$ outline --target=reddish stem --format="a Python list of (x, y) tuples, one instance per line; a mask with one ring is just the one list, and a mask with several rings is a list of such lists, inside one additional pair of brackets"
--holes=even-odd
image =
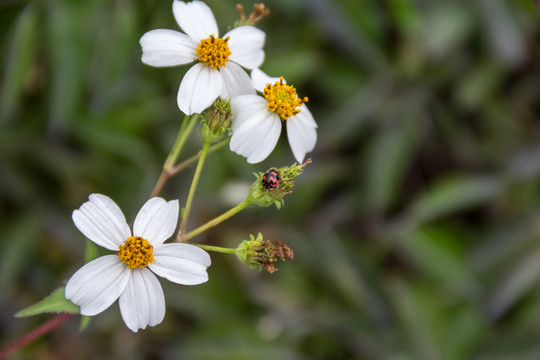
[[(201, 150), (198, 153), (171, 168), (164, 167), (150, 197), (154, 197), (158, 196), (163, 189), (169, 178), (175, 175), (196, 161), (201, 155)], [(211, 147), (208, 151), (208, 154), (220, 148), (228, 143), (228, 141), (223, 141)]]
[(200, 155), (201, 154), (197, 154), (184, 161), (171, 169), (163, 169), (161, 174), (154, 188), (150, 197), (154, 197), (159, 196), (169, 178), (173, 176), (182, 170), (193, 162), (197, 160)]
[(163, 169), (157, 182), (150, 196), (151, 198), (159, 195), (166, 183), (171, 175), (170, 170), (166, 169)]
[(73, 316), (73, 314), (67, 313), (61, 313), (37, 328), (26, 334), (0, 351), (0, 359), (3, 359), (10, 354), (20, 348), (24, 346), (38, 338), (46, 334), (62, 324), (68, 319)]

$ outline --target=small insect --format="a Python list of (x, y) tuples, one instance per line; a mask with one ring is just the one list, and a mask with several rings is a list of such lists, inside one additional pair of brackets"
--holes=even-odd
[(271, 169), (266, 171), (262, 178), (262, 184), (264, 188), (268, 191), (270, 191), (276, 188), (279, 184), (280, 180), (280, 176), (279, 172), (275, 169)]

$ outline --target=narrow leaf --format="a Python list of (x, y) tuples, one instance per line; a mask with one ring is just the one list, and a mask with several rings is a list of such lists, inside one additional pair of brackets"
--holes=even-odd
[(91, 317), (89, 316), (81, 316), (81, 320), (79, 328), (79, 332), (80, 332), (84, 331), (89, 324), (91, 319)]
[(496, 177), (482, 176), (472, 176), (467, 177), (447, 177), (437, 183), (420, 196), (411, 207), (410, 215), (417, 223), (422, 223), (476, 206), (489, 201), (497, 197), (504, 189), (504, 182), (500, 179)]
[(80, 312), (79, 306), (74, 304), (65, 298), (64, 288), (60, 288), (53, 292), (52, 294), (41, 301), (27, 308), (22, 310), (15, 314), (15, 317), (26, 317), (36, 315), (43, 313), (59, 313), (63, 312), (75, 314), (79, 314)]

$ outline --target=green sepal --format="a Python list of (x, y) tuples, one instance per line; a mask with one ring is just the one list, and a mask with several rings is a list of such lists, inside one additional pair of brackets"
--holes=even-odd
[(262, 264), (253, 262), (257, 260), (257, 252), (260, 251), (263, 238), (263, 236), (260, 232), (256, 238), (250, 234), (250, 240), (243, 240), (240, 244), (236, 249), (235, 253), (240, 262), (244, 264), (249, 266), (252, 270), (256, 268), (261, 271), (263, 267)]
[(271, 196), (270, 192), (264, 189), (262, 185), (261, 180), (264, 173), (254, 173), (256, 180), (251, 184), (247, 200), (250, 204), (262, 207), (267, 207), (272, 205), (276, 203), (276, 199)]
[(79, 332), (80, 332), (84, 331), (89, 324), (91, 320), (91, 318), (90, 316), (86, 316), (82, 315), (81, 317), (81, 321), (79, 327)]
[(217, 142), (221, 140), (221, 139), (229, 134), (229, 128), (220, 128), (214, 131), (210, 129), (210, 128), (205, 121), (204, 121), (201, 126), (201, 135), (203, 139), (203, 141), (209, 144), (212, 144)]
[(250, 264), (250, 270), (256, 269), (260, 272), (261, 272), (263, 268), (262, 264)]
[(14, 317), (25, 317), (32, 316), (44, 313), (63, 313), (80, 314), (80, 307), (74, 304), (65, 298), (64, 287), (56, 290), (50, 295), (41, 301), (22, 310), (16, 313)]
[(250, 249), (254, 239), (253, 235), (250, 235), (251, 240), (243, 240), (241, 244), (236, 248), (235, 253), (238, 259), (243, 263), (247, 265), (251, 264), (248, 260), (248, 250)]
[(229, 136), (230, 130), (230, 124), (232, 115), (230, 99), (225, 99), (218, 97), (206, 113), (200, 129), (201, 135), (205, 143), (210, 144), (216, 143), (226, 136)]

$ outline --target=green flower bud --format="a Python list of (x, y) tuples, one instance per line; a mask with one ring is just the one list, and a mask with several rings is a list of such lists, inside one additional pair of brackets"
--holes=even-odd
[(272, 273), (278, 270), (273, 264), (280, 258), (283, 262), (287, 258), (292, 260), (294, 257), (293, 251), (282, 241), (271, 242), (267, 240), (263, 240), (263, 236), (260, 232), (256, 238), (250, 234), (250, 240), (245, 240), (236, 248), (236, 255), (241, 262), (247, 265), (252, 269), (256, 267), (260, 272), (263, 268), (270, 273)]
[(204, 141), (210, 144), (220, 141), (224, 136), (228, 135), (232, 115), (230, 99), (223, 99), (219, 97), (212, 105), (206, 114), (205, 118), (202, 122), (201, 129), (201, 134)]
[[(247, 201), (251, 204), (256, 206), (267, 207), (275, 204), (279, 210), (283, 204), (283, 198), (287, 195), (291, 193), (294, 185), (294, 179), (303, 172), (304, 167), (312, 161), (309, 159), (302, 165), (293, 164), (292, 166), (284, 167), (277, 169), (274, 168), (270, 169), (265, 173), (254, 173), (257, 180), (251, 185)], [(277, 179), (269, 187), (265, 177), (270, 175), (273, 173), (278, 175)]]

